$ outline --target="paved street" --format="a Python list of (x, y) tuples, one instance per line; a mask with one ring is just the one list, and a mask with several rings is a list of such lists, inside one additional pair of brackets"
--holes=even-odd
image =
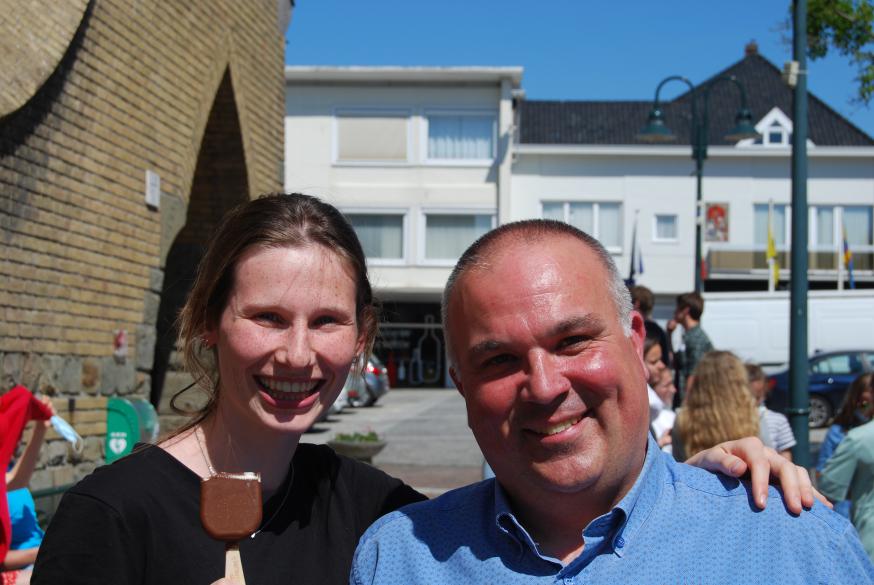
[[(481, 479), (482, 456), (467, 425), (463, 399), (454, 389), (393, 389), (374, 406), (369, 408), (349, 408), (312, 428), (301, 441), (320, 444), (332, 439), (337, 433), (347, 433), (375, 431), (387, 441), (387, 447), (373, 460), (375, 465), (431, 496)], [(819, 446), (825, 435), (825, 429), (811, 430), (811, 462), (815, 462)]]
[(302, 438), (302, 442), (325, 443), (339, 433), (367, 432), (372, 429), (387, 441), (387, 446), (374, 460), (374, 465), (403, 480), (429, 495), (437, 495), (448, 489), (461, 486), (481, 479), (482, 456), (467, 425), (463, 398), (453, 389), (393, 389), (373, 407), (352, 409), (348, 408), (324, 422), (318, 424)]

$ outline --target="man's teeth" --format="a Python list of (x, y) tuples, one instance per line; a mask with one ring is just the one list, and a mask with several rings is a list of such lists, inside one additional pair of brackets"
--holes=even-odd
[(304, 396), (308, 394), (315, 388), (318, 383), (317, 381), (299, 382), (293, 382), (278, 380), (270, 378), (258, 378), (258, 381), (273, 394), (275, 393), (284, 395), (293, 394), (299, 394)]
[(556, 434), (561, 432), (571, 427), (579, 422), (582, 418), (582, 416), (574, 419), (568, 420), (550, 427), (540, 430), (540, 433), (547, 436)]

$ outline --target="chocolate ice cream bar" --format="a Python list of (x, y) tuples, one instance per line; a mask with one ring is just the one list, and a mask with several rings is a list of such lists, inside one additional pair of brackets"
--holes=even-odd
[(260, 525), (262, 518), (262, 502), (260, 474), (248, 472), (240, 474), (219, 473), (202, 481), (201, 486), (200, 517), (203, 527), (210, 536), (218, 540), (229, 542), (236, 542), (254, 533)]

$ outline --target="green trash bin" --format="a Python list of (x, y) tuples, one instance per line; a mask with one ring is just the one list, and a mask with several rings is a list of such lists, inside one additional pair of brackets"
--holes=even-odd
[(137, 442), (155, 442), (159, 432), (159, 424), (157, 414), (153, 406), (145, 400), (138, 398), (127, 399), (123, 398), (109, 398), (107, 405), (107, 428), (105, 450), (106, 462), (110, 463), (130, 453)]

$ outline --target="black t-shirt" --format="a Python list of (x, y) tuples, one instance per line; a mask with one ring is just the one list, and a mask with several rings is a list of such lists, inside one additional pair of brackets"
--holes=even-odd
[[(33, 585), (80, 584), (121, 585), (138, 584), (161, 585), (207, 585), (224, 576), (225, 544), (209, 537), (202, 528), (199, 514), (200, 478), (161, 448), (149, 446), (93, 473), (66, 493), (40, 547), (32, 580)], [(300, 443), (293, 458), (294, 473), (285, 478), (293, 482), (286, 501), (275, 515), (285, 493), (287, 482), (264, 504), (262, 532), (239, 543), (247, 585), (347, 584), (352, 557), (360, 536), (375, 519), (404, 505), (426, 498), (416, 491), (374, 467), (337, 455), (328, 447)]]

